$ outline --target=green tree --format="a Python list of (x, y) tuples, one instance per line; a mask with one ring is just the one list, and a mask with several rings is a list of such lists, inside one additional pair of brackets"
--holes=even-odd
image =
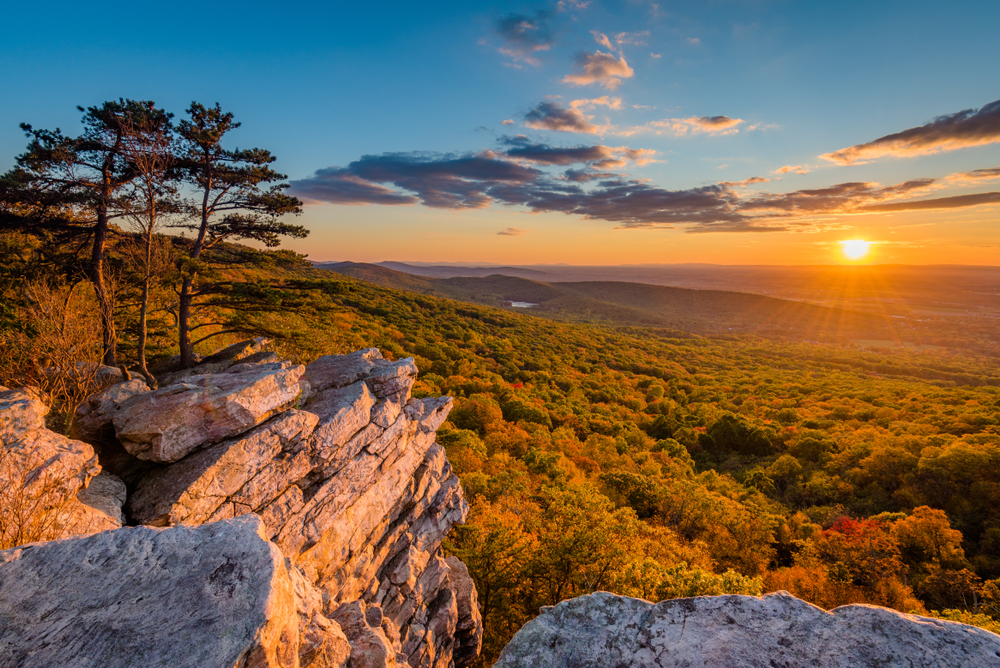
[[(301, 213), (301, 201), (282, 192), (288, 185), (279, 182), (287, 178), (269, 167), (276, 159), (267, 151), (259, 148), (230, 150), (221, 146), (226, 135), (240, 126), (229, 112), (223, 112), (220, 106), (209, 107), (193, 102), (187, 111), (189, 118), (181, 121), (177, 130), (180, 140), (178, 167), (183, 179), (194, 191), (190, 203), (193, 221), (179, 226), (194, 232), (194, 240), (184, 247), (186, 258), (181, 265), (178, 311), (180, 366), (185, 369), (194, 363), (194, 345), (200, 341), (192, 341), (191, 332), (197, 327), (211, 324), (192, 325), (193, 310), (201, 306), (219, 306), (210, 299), (200, 305), (195, 298), (227, 293), (231, 285), (197, 281), (207, 268), (205, 253), (228, 240), (253, 240), (271, 248), (279, 246), (281, 236), (304, 238), (308, 233), (304, 227), (281, 222), (280, 215)], [(220, 334), (218, 330), (200, 340)]]
[(4, 177), (5, 223), (18, 224), (32, 230), (50, 229), (72, 237), (84, 236), (90, 243), (90, 255), (86, 271), (95, 291), (102, 328), (103, 364), (115, 365), (117, 342), (113, 295), (108, 285), (105, 268), (109, 238), (113, 231), (112, 221), (123, 215), (128, 208), (128, 187), (139, 175), (125, 152), (125, 136), (128, 128), (144, 124), (151, 118), (164, 115), (153, 103), (121, 99), (90, 108), (77, 107), (83, 114), (83, 132), (77, 137), (67, 136), (59, 130), (39, 130), (27, 124), (20, 125), (30, 139), (27, 150), (17, 158), (15, 168)]

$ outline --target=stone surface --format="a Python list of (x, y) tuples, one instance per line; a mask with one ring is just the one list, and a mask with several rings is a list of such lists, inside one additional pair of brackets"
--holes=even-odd
[(107, 441), (115, 436), (113, 420), (124, 402), (136, 395), (151, 391), (142, 379), (134, 379), (115, 384), (90, 396), (77, 408), (72, 427), (74, 437), (89, 442)]
[[(66, 534), (91, 532), (119, 525), (121, 500), (127, 496), (123, 514), (129, 523), (160, 527), (206, 525), (255, 512), (262, 520), (261, 532), (281, 550), (294, 595), (299, 665), (338, 668), (349, 660), (353, 667), (461, 668), (476, 661), (483, 629), (473, 583), (459, 560), (444, 560), (440, 544), (453, 525), (465, 519), (469, 508), (435, 433), (452, 406), (449, 398), (413, 400), (410, 395), (417, 371), (412, 359), (386, 361), (377, 349), (323, 357), (304, 368), (281, 362), (252, 342), (207, 358), (192, 370), (177, 372), (175, 383), (150, 392), (140, 380), (121, 383), (89, 397), (78, 413), (79, 433), (94, 443), (102, 465), (125, 481), (102, 474), (72, 502), (81, 522), (66, 525)], [(44, 416), (22, 400), (20, 412), (11, 412), (9, 421), (33, 430)], [(88, 513), (99, 513), (113, 524), (100, 527)]]
[(304, 371), (302, 366), (285, 367), (281, 364), (249, 365), (238, 372), (191, 376), (177, 384), (167, 386), (155, 391), (138, 394), (124, 401), (112, 419), (119, 440), (130, 453), (141, 459), (159, 462), (175, 462), (201, 446), (240, 434), (294, 403), (300, 392), (298, 381)]
[(49, 409), (32, 389), (0, 390), (0, 511), (3, 515), (0, 532), (0, 543), (8, 545), (34, 540), (51, 539), (118, 528), (122, 525), (121, 501), (115, 502), (121, 491), (109, 477), (94, 478), (102, 471), (95, 451), (89, 444), (62, 436), (45, 428), (43, 419)]
[(280, 552), (262, 536), (262, 523), (253, 516), (196, 528), (184, 527), (161, 530), (143, 527), (127, 528), (86, 537), (31, 545), (0, 552), (0, 656), (4, 664), (23, 668), (61, 666), (114, 668), (118, 666), (226, 668), (299, 666), (299, 621), (293, 585)]
[[(267, 535), (323, 598), (322, 611), (307, 613), (321, 629), (343, 605), (357, 602), (380, 615), (382, 621), (344, 629), (352, 647), (367, 647), (351, 661), (382, 666), (405, 662), (414, 667), (448, 668), (457, 648), (459, 667), (477, 658), (482, 625), (470, 583), (450, 568), (441, 555), (441, 542), (454, 523), (463, 521), (469, 510), (442, 448), (435, 441), (435, 432), (452, 408), (450, 398), (410, 400), (416, 370), (412, 360), (388, 361), (374, 348), (349, 355), (323, 357), (305, 368), (300, 385), (304, 394), (299, 409), (285, 409), (261, 424), (190, 453), (171, 464), (150, 469), (131, 483), (126, 510), (133, 521), (158, 526), (212, 522), (254, 511), (262, 517)], [(228, 373), (247, 374), (240, 364), (205, 381), (216, 384)]]
[(761, 597), (723, 596), (667, 600), (656, 604), (601, 592), (567, 601), (543, 610), (541, 615), (524, 626), (507, 645), (493, 668), (570, 668), (756, 668), (763, 665), (779, 668), (815, 667), (834, 668), (878, 667), (883, 668), (986, 668), (1000, 666), (1000, 637), (976, 627), (899, 613), (888, 609), (864, 605), (843, 606), (829, 613), (782, 592)]

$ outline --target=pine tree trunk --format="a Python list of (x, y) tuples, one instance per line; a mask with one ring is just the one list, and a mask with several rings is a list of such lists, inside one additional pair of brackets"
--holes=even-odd
[(190, 321), (190, 315), (192, 300), (193, 276), (185, 276), (182, 281), (179, 298), (178, 317), (180, 356), (180, 368), (188, 368), (194, 365), (194, 350), (191, 342)]
[(115, 328), (113, 308), (104, 279), (104, 267), (105, 247), (108, 231), (108, 222), (106, 212), (98, 211), (97, 223), (94, 229), (94, 238), (90, 271), (90, 278), (93, 284), (98, 303), (102, 329), (102, 364), (109, 366), (117, 366), (116, 359), (117, 336)]

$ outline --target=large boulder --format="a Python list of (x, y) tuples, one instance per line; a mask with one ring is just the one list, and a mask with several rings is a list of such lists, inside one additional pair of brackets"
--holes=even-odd
[[(144, 527), (125, 528), (92, 536), (31, 545), (0, 552), (0, 656), (3, 664), (22, 668), (64, 666), (176, 668), (180, 666), (286, 668), (302, 666), (300, 637), (301, 613), (309, 607), (298, 602), (294, 584), (280, 551), (263, 536), (263, 525), (254, 515), (199, 527), (181, 527), (161, 530)], [(317, 643), (328, 657), (340, 657), (340, 661), (310, 665), (336, 668), (345, 665), (348, 649), (338, 628), (327, 620), (329, 636), (304, 648), (313, 659)]]
[(113, 418), (116, 435), (127, 450), (138, 458), (158, 462), (174, 462), (204, 445), (237, 435), (261, 423), (271, 416), (295, 403), (300, 391), (298, 382), (305, 367), (279, 363), (257, 365), (243, 364), (219, 374), (191, 376), (176, 384), (133, 396), (122, 403)]
[(756, 668), (763, 666), (786, 668), (811, 667), (838, 668), (879, 667), (890, 668), (986, 668), (1000, 666), (1000, 636), (966, 625), (900, 613), (871, 605), (848, 605), (828, 612), (782, 592), (759, 597), (725, 596), (674, 599), (656, 603), (600, 592), (558, 603), (524, 626), (504, 649), (494, 668), (626, 668)]
[[(48, 408), (36, 392), (29, 388), (10, 390), (2, 388), (0, 392), (0, 545), (9, 546), (39, 540), (45, 540), (118, 528), (122, 525), (121, 507), (124, 499), (120, 483), (107, 476), (94, 478), (102, 472), (95, 451), (89, 444), (60, 435), (45, 428), (44, 421)], [(93, 479), (98, 482), (88, 492)]]

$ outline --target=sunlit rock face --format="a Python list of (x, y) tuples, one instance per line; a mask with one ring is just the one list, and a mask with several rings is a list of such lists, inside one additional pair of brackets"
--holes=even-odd
[(151, 391), (133, 381), (114, 386), (88, 400), (80, 409), (81, 431), (94, 442), (105, 468), (129, 484), (125, 512), (128, 523), (160, 527), (211, 524), (253, 513), (261, 518), (261, 533), (281, 551), (296, 589), (296, 603), (315, 624), (302, 626), (299, 644), (316, 649), (301, 656), (299, 665), (334, 666), (339, 654), (321, 651), (331, 628), (349, 638), (353, 665), (442, 668), (470, 665), (478, 656), (483, 631), (474, 586), (462, 562), (442, 557), (440, 543), (454, 524), (465, 520), (468, 510), (459, 483), (434, 435), (452, 407), (450, 398), (415, 400), (409, 396), (418, 371), (411, 359), (387, 362), (375, 348), (347, 355), (328, 355), (303, 368), (257, 352), (241, 359), (208, 359), (212, 373), (200, 373), (199, 367), (167, 378), (176, 382)]
[(870, 605), (849, 605), (827, 612), (781, 591), (764, 597), (724, 596), (677, 599), (654, 603), (601, 592), (558, 603), (524, 626), (504, 649), (494, 668), (758, 668), (762, 666), (785, 668), (813, 667), (836, 668), (882, 667), (887, 668), (984, 668), (1000, 666), (1000, 636), (968, 625), (909, 615)]
[(87, 443), (60, 435), (45, 428), (45, 417), (49, 409), (34, 390), (27, 388), (12, 390), (0, 387), (0, 500), (2, 517), (0, 523), (0, 542), (8, 544), (92, 533), (121, 527), (123, 520), (121, 508), (125, 498), (125, 486), (119, 479), (103, 471), (93, 447)]

